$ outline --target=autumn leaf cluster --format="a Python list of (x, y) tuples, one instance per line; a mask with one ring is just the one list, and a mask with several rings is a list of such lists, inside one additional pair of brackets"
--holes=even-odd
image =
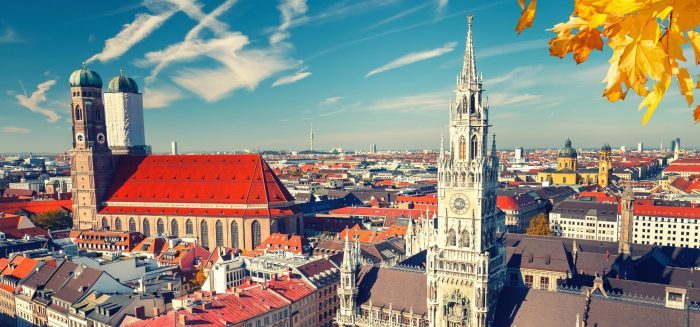
[(548, 216), (544, 213), (542, 213), (530, 221), (530, 224), (526, 231), (526, 234), (529, 235), (552, 236), (552, 232), (549, 225), (549, 221)]
[[(643, 99), (638, 109), (646, 108), (641, 124), (646, 124), (666, 93), (672, 81), (676, 82), (678, 89), (690, 108), (694, 103), (694, 91), (700, 88), (700, 81), (696, 84), (686, 68), (681, 64), (700, 64), (700, 34), (696, 30), (700, 22), (700, 0), (574, 0), (574, 10), (568, 21), (556, 25), (550, 30), (558, 34), (549, 41), (550, 55), (562, 58), (571, 52), (576, 63), (583, 63), (594, 49), (602, 51), (605, 42), (612, 51), (609, 68), (605, 80), (607, 84), (603, 94), (611, 103), (625, 98), (630, 89)], [(519, 33), (532, 26), (535, 16), (537, 0), (532, 0), (526, 5), (524, 0), (517, 0), (523, 11), (515, 29)], [(683, 47), (689, 45), (694, 50), (694, 61), (684, 57)], [(700, 122), (700, 104), (692, 111), (695, 122)]]

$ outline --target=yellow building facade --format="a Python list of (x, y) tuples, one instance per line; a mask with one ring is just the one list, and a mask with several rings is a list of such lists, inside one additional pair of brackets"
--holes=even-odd
[(577, 153), (576, 149), (572, 147), (571, 140), (567, 139), (563, 148), (559, 150), (556, 169), (544, 169), (538, 173), (538, 181), (542, 183), (547, 182), (554, 185), (588, 185), (597, 184), (604, 188), (609, 185), (612, 174), (611, 147), (606, 144), (601, 148), (598, 169), (579, 169), (577, 161)]

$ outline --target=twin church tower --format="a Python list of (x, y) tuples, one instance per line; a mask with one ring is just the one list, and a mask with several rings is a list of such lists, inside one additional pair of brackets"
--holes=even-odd
[(95, 221), (100, 204), (99, 200), (103, 199), (119, 155), (144, 155), (150, 153), (150, 148), (145, 145), (143, 111), (143, 99), (134, 80), (121, 74), (110, 80), (107, 92), (102, 92), (102, 79), (97, 73), (84, 67), (74, 71), (69, 78), (72, 100), (71, 106), (73, 133), (73, 147), (71, 153), (71, 167), (72, 171), (74, 224), (74, 229), (89, 229), (100, 225)]

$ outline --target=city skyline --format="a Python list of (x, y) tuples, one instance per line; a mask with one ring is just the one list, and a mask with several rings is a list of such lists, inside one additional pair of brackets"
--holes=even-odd
[[(146, 139), (155, 152), (168, 152), (172, 140), (177, 141), (183, 152), (224, 151), (250, 149), (306, 150), (309, 145), (309, 124), (314, 123), (314, 147), (320, 149), (343, 148), (367, 151), (372, 143), (380, 149), (437, 149), (440, 139), (435, 135), (446, 135), (448, 103), (453, 100), (454, 73), (461, 66), (467, 13), (475, 14), (474, 29), (478, 63), (490, 95), (491, 117), (499, 148), (559, 148), (566, 138), (571, 138), (575, 147), (593, 149), (606, 143), (625, 144), (633, 151), (639, 141), (651, 149), (680, 136), (684, 147), (699, 147), (695, 127), (681, 97), (671, 91), (647, 126), (642, 127), (637, 97), (611, 105), (601, 96), (609, 52), (594, 53), (590, 61), (577, 67), (569, 57), (563, 60), (548, 56), (546, 40), (554, 35), (544, 30), (564, 18), (569, 8), (541, 8), (533, 29), (518, 37), (513, 30), (519, 11), (514, 1), (460, 3), (452, 2), (385, 1), (343, 2), (330, 5), (315, 3), (293, 7), (294, 2), (264, 3), (225, 1), (178, 10), (164, 1), (133, 2), (118, 8), (90, 4), (93, 15), (58, 20), (57, 12), (76, 13), (83, 3), (70, 3), (27, 17), (16, 4), (5, 4), (13, 14), (1, 21), (0, 46), (12, 59), (0, 64), (8, 77), (0, 85), (5, 92), (0, 123), (0, 152), (64, 152), (70, 148), (70, 125), (68, 75), (86, 59), (90, 68), (100, 73), (105, 84), (122, 69), (136, 80), (145, 97)], [(50, 26), (55, 32), (32, 31), (34, 26)], [(244, 70), (235, 75), (226, 65)]]

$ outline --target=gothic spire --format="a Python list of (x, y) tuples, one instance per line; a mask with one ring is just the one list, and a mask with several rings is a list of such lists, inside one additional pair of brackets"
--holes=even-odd
[(463, 68), (461, 76), (461, 83), (470, 85), (478, 83), (478, 79), (475, 61), (474, 50), (472, 35), (472, 24), (473, 16), (469, 14), (468, 19), (468, 29), (464, 61)]

